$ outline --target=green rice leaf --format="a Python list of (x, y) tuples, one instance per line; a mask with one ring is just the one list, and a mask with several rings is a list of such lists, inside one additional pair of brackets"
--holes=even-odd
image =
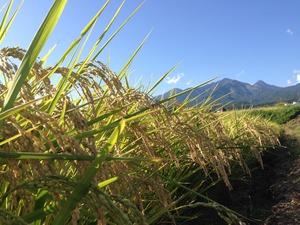
[[(20, 133), (17, 134), (11, 137), (7, 138), (4, 140), (0, 142), (0, 146), (1, 146), (14, 140), (22, 136), (22, 134)], [(32, 128), (29, 129), (25, 131), (27, 132), (30, 132), (38, 128), (39, 127), (34, 127)], [(1, 155), (0, 157), (1, 159)]]
[(84, 67), (87, 61), (89, 61), (90, 58), (102, 40), (103, 38), (106, 34), (109, 29), (117, 17), (119, 13), (125, 2), (126, 1), (123, 1), (114, 15), (104, 30), (101, 35), (98, 39), (94, 45), (86, 58), (78, 70), (77, 73), (80, 73), (81, 71)]
[(135, 9), (130, 15), (121, 25), (110, 37), (104, 44), (97, 53), (93, 56), (92, 61), (96, 60), (96, 59), (100, 54), (103, 50), (110, 42), (119, 32), (128, 22), (135, 14), (141, 7), (144, 3), (143, 3)]
[(126, 72), (130, 66), (132, 62), (137, 54), (148, 38), (150, 36), (151, 32), (152, 31), (150, 31), (141, 43), (137, 48), (132, 55), (125, 64), (121, 70), (118, 75), (119, 79), (122, 79), (124, 76)]
[(109, 138), (107, 142), (92, 164), (82, 177), (81, 181), (77, 185), (67, 201), (63, 204), (62, 208), (54, 220), (52, 224), (57, 225), (65, 224), (68, 219), (78, 203), (85, 195), (88, 191), (90, 185), (94, 177), (97, 173), (103, 163), (106, 159), (109, 152), (111, 151), (125, 127), (125, 120), (122, 120), (113, 132)]
[(73, 42), (69, 47), (57, 64), (55, 66), (51, 74), (53, 74), (60, 65), (70, 53), (80, 42), (87, 33), (89, 30), (90, 32), (88, 36), (85, 41), (84, 45), (82, 47), (80, 52), (77, 56), (74, 62), (73, 62), (68, 74), (64, 77), (62, 79), (59, 83), (58, 91), (57, 92), (53, 100), (49, 106), (48, 111), (50, 114), (55, 108), (55, 106), (59, 99), (62, 93), (69, 88), (69, 85), (67, 85), (67, 82), (83, 50), (85, 45), (88, 40), (91, 33), (91, 31), (95, 24), (97, 20), (104, 10), (110, 1), (111, 0), (107, 0), (106, 2), (96, 14), (89, 22), (84, 28), (81, 32), (81, 34), (79, 38), (74, 41)]
[(64, 103), (62, 111), (60, 116), (59, 125), (61, 126), (64, 122), (64, 120), (66, 112), (67, 107), (67, 103), (65, 100)]
[(127, 107), (123, 107), (113, 110), (112, 111), (102, 115), (87, 122), (87, 125), (90, 126), (103, 120), (104, 119), (105, 119), (113, 115), (114, 115), (119, 112), (126, 108)]
[(60, 60), (58, 61), (53, 70), (51, 73), (53, 74), (56, 70), (66, 58), (70, 53), (80, 42), (86, 34), (96, 22), (99, 17), (102, 13), (110, 1), (111, 0), (107, 0), (103, 6), (101, 8), (91, 20), (83, 29), (81, 32), (80, 37), (74, 40), (68, 48), (64, 53)]
[(15, 18), (23, 3), (23, 1), (21, 2), (16, 10), (12, 16), (7, 24), (6, 23), (10, 11), (13, 3), (13, 0), (11, 0), (9, 5), (3, 18), (0, 26), (0, 43), (2, 42), (8, 30)]
[(101, 188), (102, 188), (118, 180), (118, 177), (114, 177), (109, 179), (108, 179), (102, 182), (98, 183), (98, 187)]
[(178, 97), (184, 94), (192, 91), (199, 87), (203, 86), (207, 84), (216, 79), (217, 78), (213, 78), (209, 80), (194, 87), (186, 90), (177, 94), (172, 95), (169, 97), (165, 99), (159, 101), (160, 104), (166, 102), (170, 101), (170, 100)]
[[(65, 160), (90, 161), (94, 161), (96, 157), (96, 156), (87, 155), (63, 154), (44, 153), (28, 152), (0, 152), (0, 159), (4, 160), (7, 159), (28, 160)], [(143, 161), (150, 162), (154, 162), (167, 161), (171, 159), (152, 157), (117, 157), (107, 156), (105, 161), (119, 161), (136, 162), (140, 162), (138, 161), (145, 162)]]
[(147, 94), (151, 94), (152, 91), (164, 80), (165, 80), (166, 77), (173, 71), (177, 68), (179, 64), (176, 65), (172, 68), (157, 81), (147, 92)]
[(57, 211), (58, 207), (55, 203), (52, 203), (52, 204), (44, 206), (44, 207), (36, 209), (36, 210), (22, 217), (22, 219), (26, 222), (31, 224), (36, 221), (38, 221), (44, 218), (51, 213), (55, 213), (53, 212)]
[(103, 5), (101, 8), (96, 14), (89, 22), (83, 30), (82, 29), (81, 36), (85, 36), (88, 31), (93, 24), (95, 24), (96, 21), (102, 13), (108, 4), (109, 4), (110, 0), (107, 0)]
[(11, 152), (13, 153), (5, 152), (0, 153), (0, 159), (8, 159), (27, 160), (76, 160), (83, 161), (81, 160), (91, 161), (95, 159), (95, 156), (84, 155), (80, 155), (60, 154), (46, 153), (26, 152)]
[(57, 47), (58, 43), (56, 43), (47, 53), (41, 60), (40, 63), (42, 65), (46, 63), (46, 61), (56, 47)]
[(0, 113), (0, 120), (4, 120), (6, 118), (19, 112), (20, 111), (29, 107), (35, 103), (41, 100), (46, 97), (48, 96), (44, 96), (38, 99), (33, 100), (24, 104), (16, 106)]
[[(43, 47), (46, 42), (59, 19), (62, 12), (68, 0), (56, 0), (53, 4), (50, 10), (47, 15), (30, 45), (14, 77), (11, 85), (5, 98), (2, 110), (4, 112), (10, 109), (13, 105), (28, 75)], [(4, 121), (3, 118), (0, 122), (0, 127), (3, 125)]]
[(69, 79), (77, 63), (84, 48), (84, 47), (88, 40), (92, 31), (93, 26), (94, 27), (96, 21), (95, 19), (94, 23), (88, 25), (92, 26), (87, 29), (91, 31), (89, 33), (87, 36), (83, 45), (80, 50), (71, 66), (71, 67), (68, 72), (60, 81), (58, 85), (57, 91), (55, 95), (48, 108), (48, 113), (52, 113), (54, 110), (59, 100), (64, 92), (68, 92), (67, 91), (69, 88)]

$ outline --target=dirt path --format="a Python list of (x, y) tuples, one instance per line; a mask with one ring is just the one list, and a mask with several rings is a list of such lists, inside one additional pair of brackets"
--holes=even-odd
[(284, 147), (267, 152), (264, 157), (265, 170), (261, 170), (258, 165), (253, 168), (251, 180), (245, 176), (245, 179), (236, 183), (232, 195), (236, 210), (250, 219), (246, 224), (279, 225), (296, 225), (300, 224), (300, 149), (300, 144), (299, 139), (290, 138), (283, 143)]
[(277, 178), (274, 183), (269, 187), (271, 202), (273, 203), (270, 214), (266, 219), (264, 224), (272, 225), (273, 224), (300, 224), (300, 157), (294, 158), (292, 157), (283, 162), (274, 168), (275, 174)]

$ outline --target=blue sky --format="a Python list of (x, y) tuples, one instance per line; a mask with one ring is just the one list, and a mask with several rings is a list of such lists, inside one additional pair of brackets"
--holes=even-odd
[[(176, 64), (181, 63), (178, 67), (160, 86), (156, 92), (160, 93), (175, 87), (183, 89), (199, 84), (215, 77), (235, 79), (252, 84), (259, 80), (282, 87), (297, 83), (297, 76), (300, 72), (300, 0), (170, 0), (146, 0), (142, 8), (111, 43), (98, 59), (107, 64), (109, 57), (111, 70), (118, 72), (147, 34), (152, 30), (151, 34), (132, 65), (130, 79), (133, 84), (142, 77), (142, 81), (146, 86), (149, 81), (154, 82)], [(42, 54), (46, 53), (55, 43), (59, 42), (48, 63), (54, 62), (64, 51), (73, 40), (79, 36), (81, 30), (85, 25), (102, 6), (105, 0), (69, 0), (65, 10), (57, 26), (47, 44)], [(53, 1), (49, 0), (38, 1), (34, 0), (25, 0), (23, 6), (12, 27), (1, 46), (18, 46), (27, 48), (31, 40), (51, 5)], [(96, 26), (87, 50), (91, 47), (102, 32), (111, 17), (122, 1), (118, 0), (111, 0), (110, 4)], [(135, 8), (144, 1), (138, 0), (127, 0), (110, 34), (114, 31)], [(14, 1), (16, 6), (18, 1)]]

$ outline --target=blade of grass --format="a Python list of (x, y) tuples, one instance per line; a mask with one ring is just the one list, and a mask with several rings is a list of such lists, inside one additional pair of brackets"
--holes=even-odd
[(98, 187), (101, 188), (102, 188), (118, 180), (118, 177), (114, 177), (109, 179), (108, 179), (102, 182), (98, 183)]
[(144, 3), (143, 3), (135, 9), (130, 15), (121, 25), (110, 37), (95, 55), (93, 56), (92, 61), (96, 60), (96, 58), (100, 55), (103, 50), (110, 42), (119, 32), (128, 22), (135, 14), (141, 7)]
[(162, 76), (161, 77), (146, 93), (148, 94), (152, 94), (151, 93), (163, 80), (165, 80), (166, 77), (180, 65), (178, 64), (176, 65), (172, 68), (165, 74)]
[[(67, 2), (67, 0), (56, 0), (53, 4), (47, 15), (30, 45), (15, 75), (4, 101), (3, 107), (1, 112), (4, 112), (12, 107), (21, 89), (21, 88), (25, 81), (28, 75), (43, 47), (46, 42), (59, 19), (61, 14), (62, 13)], [(4, 118), (0, 122), (0, 127), (2, 127), (4, 123)]]
[[(43, 209), (44, 211), (48, 211), (47, 209), (49, 209), (49, 205), (48, 207), (44, 207), (46, 204), (47, 206), (47, 200), (52, 199), (51, 195), (50, 195), (48, 190), (39, 189), (36, 194), (34, 202), (35, 202), (34, 208), (34, 212), (35, 212), (40, 209)], [(33, 222), (32, 225), (42, 225), (42, 218), (35, 218), (34, 224)], [(47, 212), (49, 213), (51, 212)]]
[(118, 126), (113, 132), (109, 138), (107, 142), (101, 151), (101, 153), (97, 155), (96, 159), (94, 160), (92, 164), (83, 176), (81, 180), (75, 188), (67, 201), (63, 204), (62, 208), (57, 215), (54, 220), (52, 224), (54, 225), (58, 225), (65, 224), (67, 220), (68, 220), (70, 216), (72, 211), (76, 208), (76, 206), (80, 200), (87, 192), (92, 181), (94, 177), (97, 173), (103, 163), (106, 159), (108, 154), (112, 149), (116, 143), (120, 135), (125, 127), (125, 120), (122, 120), (119, 124)]
[[(2, 19), (0, 26), (0, 35), (1, 35), (0, 37), (4, 36), (3, 35), (3, 33), (5, 29), (5, 25), (7, 20), (12, 6), (14, 1), (12, 0), (9, 3), (9, 4)], [(6, 5), (5, 3), (4, 8)], [(2, 7), (1, 12), (3, 9)]]
[(123, 78), (126, 72), (130, 66), (135, 57), (139, 51), (146, 41), (150, 35), (152, 31), (150, 31), (141, 43), (137, 48), (132, 55), (125, 64), (119, 73), (118, 76), (120, 80)]
[[(25, 152), (19, 152), (12, 153), (4, 152), (0, 152), (0, 159), (4, 160), (7, 159), (28, 160), (67, 160), (88, 161), (92, 161), (96, 159), (96, 156), (86, 155), (82, 155), (60, 154), (47, 153)], [(115, 157), (107, 156), (105, 161), (132, 161), (136, 162), (141, 161), (152, 162), (167, 161), (171, 159), (152, 157), (154, 158), (148, 157)]]
[(163, 104), (162, 103), (170, 101), (170, 100), (178, 97), (182, 95), (192, 91), (199, 87), (203, 86), (207, 84), (216, 79), (217, 78), (213, 78), (209, 80), (194, 87), (181, 92), (177, 94), (175, 94), (165, 99), (159, 101), (159, 104)]
[(79, 38), (75, 39), (70, 45), (52, 69), (50, 73), (46, 76), (51, 77), (65, 60), (70, 54), (78, 45), (87, 33), (91, 28), (98, 18), (102, 13), (110, 1), (111, 0), (107, 0), (102, 7), (91, 20), (82, 30)]
[(8, 159), (27, 160), (77, 160), (82, 161), (80, 160), (90, 161), (95, 159), (95, 156), (83, 155), (79, 155), (61, 154), (45, 153), (25, 152), (19, 152), (11, 153), (7, 152), (4, 152), (0, 153), (0, 158), (3, 159)]
[(4, 8), (5, 8), (7, 4), (4, 4), (0, 9), (0, 14)]
[(67, 101), (64, 101), (63, 109), (62, 110), (59, 121), (59, 125), (61, 126), (64, 122), (65, 115), (66, 113), (67, 105)]
[(110, 28), (113, 23), (119, 14), (120, 10), (121, 10), (125, 2), (125, 0), (121, 3), (121, 4), (112, 18), (108, 24), (105, 28), (101, 35), (96, 42), (90, 51), (88, 55), (78, 70), (77, 73), (80, 73), (86, 64), (87, 60), (88, 62), (90, 58), (102, 40), (104, 36), (105, 36), (107, 32)]
[(41, 60), (40, 63), (40, 65), (44, 65), (46, 62), (48, 58), (56, 47), (57, 47), (58, 43), (56, 43), (46, 54)]
[[(7, 24), (6, 23), (6, 21), (8, 18), (9, 12), (10, 12), (13, 1), (14, 0), (11, 0), (7, 10), (0, 26), (0, 43), (2, 42), (8, 30), (15, 18), (22, 5), (24, 1), (22, 0), (22, 2), (21, 2), (16, 10), (12, 16)], [(5, 23), (6, 25), (5, 27)]]
[(44, 96), (38, 99), (34, 100), (33, 100), (24, 104), (16, 106), (0, 113), (0, 120), (3, 120), (8, 117), (15, 114), (24, 109), (29, 107), (35, 103), (43, 99), (48, 96)]
[[(143, 170), (162, 178), (165, 182), (175, 185), (190, 192), (192, 194), (199, 197), (208, 202), (205, 204), (212, 204), (211, 207), (218, 211), (218, 208), (222, 208), (225, 211), (230, 213), (234, 215), (237, 215), (242, 218), (246, 218), (243, 215), (239, 214), (236, 212), (219, 203), (200, 193), (184, 185), (179, 182), (173, 180), (168, 177), (163, 175), (156, 171), (150, 168), (143, 166), (142, 165), (135, 162), (130, 162), (138, 167), (139, 167)], [(148, 223), (151, 224), (155, 218), (149, 218)]]
[(59, 100), (64, 92), (67, 92), (70, 86), (69, 79), (80, 57), (82, 52), (84, 49), (85, 45), (87, 42), (90, 36), (96, 21), (96, 19), (92, 25), (91, 23), (90, 31), (85, 40), (82, 47), (81, 48), (70, 68), (68, 72), (60, 81), (58, 85), (57, 90), (54, 97), (49, 106), (47, 111), (51, 114), (54, 110)]
[(26, 222), (32, 224), (34, 224), (34, 222), (38, 221), (44, 218), (48, 215), (57, 211), (58, 210), (58, 206), (54, 203), (49, 204), (51, 205), (47, 205), (41, 208), (39, 208), (28, 214), (24, 216), (22, 216), (22, 219)]
[[(55, 109), (55, 105), (56, 105), (60, 97), (63, 92), (69, 89), (70, 85), (66, 84), (72, 72), (75, 67), (78, 60), (83, 50), (85, 45), (88, 40), (94, 26), (97, 20), (104, 10), (110, 1), (111, 0), (108, 0), (101, 8), (88, 24), (84, 28), (81, 33), (81, 37), (75, 40), (71, 45), (67, 51), (68, 55), (74, 47), (77, 46), (84, 36), (90, 31), (82, 47), (80, 52), (78, 53), (76, 58), (71, 67), (68, 74), (64, 77), (62, 79), (59, 84), (58, 90), (53, 100), (50, 104), (48, 108), (48, 112), (51, 113)], [(66, 56), (63, 56), (63, 57), (60, 61), (55, 67), (55, 69), (53, 69), (53, 73), (59, 66)]]
[(102, 115), (87, 122), (87, 126), (90, 126), (101, 121), (102, 120), (109, 117), (110, 116), (122, 111), (122, 110), (126, 108), (126, 106), (124, 107), (118, 108), (107, 113)]
[[(77, 134), (74, 136), (76, 140), (80, 140), (83, 138), (92, 136), (103, 132), (109, 130), (113, 129), (118, 126), (118, 124), (123, 120), (121, 119), (117, 119), (117, 120), (109, 122), (106, 126), (102, 126), (101, 128), (87, 131)], [(126, 119), (126, 122), (138, 121), (140, 122), (142, 117), (147, 116), (145, 115), (151, 114), (154, 112), (152, 111), (145, 112), (145, 111), (150, 108), (144, 108), (139, 111), (123, 117)], [(106, 117), (110, 115), (108, 114), (103, 115)], [(88, 122), (89, 126), (93, 124)], [(101, 119), (101, 117), (97, 118), (95, 119)], [(96, 121), (92, 121), (93, 123)], [(72, 131), (69, 133), (70, 134)]]
[[(14, 140), (22, 136), (24, 134), (19, 133), (11, 137), (7, 138), (3, 140), (1, 140), (0, 145), (1, 146)], [(31, 132), (38, 128), (39, 127), (35, 127), (31, 128), (25, 131), (27, 132)]]

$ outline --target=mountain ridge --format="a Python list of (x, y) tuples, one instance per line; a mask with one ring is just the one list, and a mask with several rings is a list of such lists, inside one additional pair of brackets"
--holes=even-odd
[[(250, 106), (266, 105), (275, 104), (279, 102), (289, 102), (298, 101), (300, 90), (300, 84), (295, 85), (286, 87), (279, 87), (274, 85), (268, 84), (261, 80), (259, 80), (255, 83), (251, 84), (227, 78), (201, 86), (195, 89), (191, 92), (188, 92), (176, 98), (177, 101), (182, 102), (186, 99), (190, 93), (190, 99), (195, 98), (195, 100), (188, 105), (192, 106), (205, 101), (212, 93), (212, 101), (218, 100), (218, 103), (223, 104), (221, 105), (229, 104), (237, 106)], [(174, 95), (192, 88), (189, 88), (184, 90), (176, 88), (155, 97), (158, 99), (164, 99), (169, 96), (172, 91)]]

